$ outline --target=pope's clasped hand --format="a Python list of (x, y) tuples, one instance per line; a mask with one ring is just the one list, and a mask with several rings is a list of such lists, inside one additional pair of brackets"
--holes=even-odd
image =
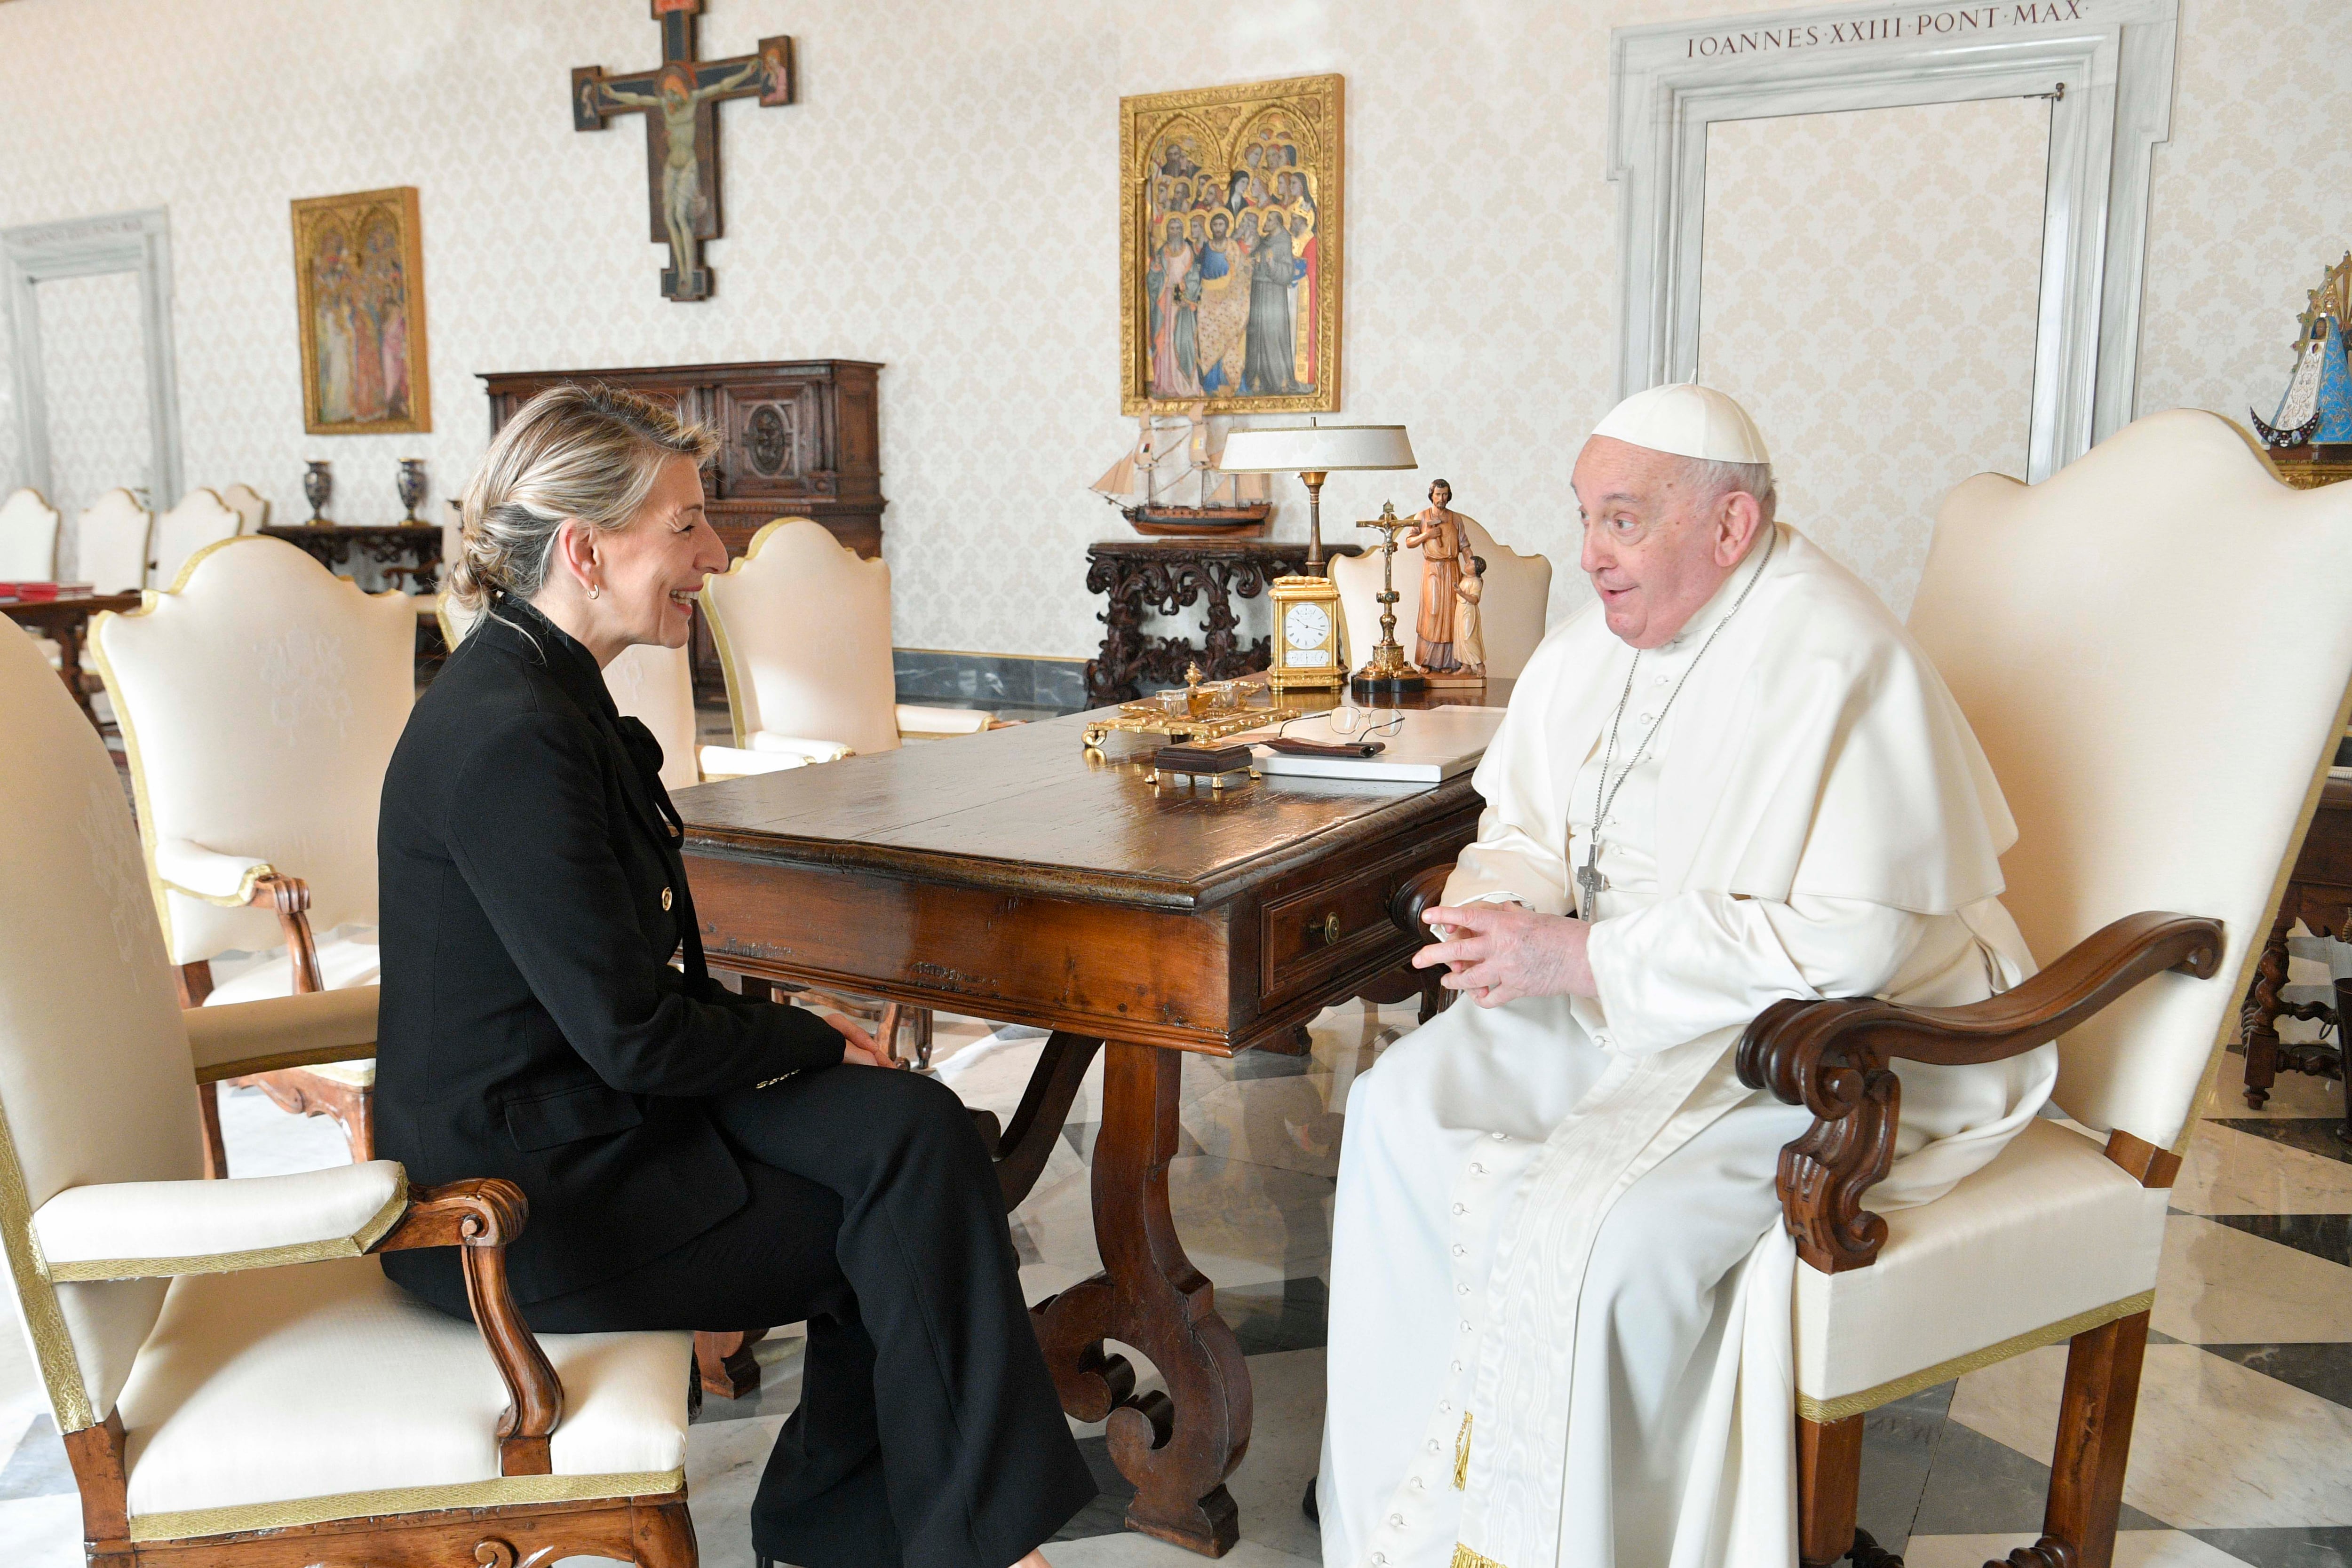
[(1597, 996), (1597, 988), (1587, 956), (1591, 925), (1578, 918), (1538, 914), (1514, 904), (1476, 903), (1455, 906), (1434, 906), (1425, 912), (1424, 921), (1444, 938), (1420, 948), (1412, 960), (1416, 968), (1444, 965), (1449, 972), (1439, 980), (1445, 988), (1465, 992), (1481, 1007), (1496, 1007), (1525, 996)]

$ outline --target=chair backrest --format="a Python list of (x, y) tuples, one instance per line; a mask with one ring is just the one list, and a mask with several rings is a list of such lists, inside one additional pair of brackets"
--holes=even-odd
[[(1471, 552), (1486, 561), (1486, 582), (1480, 599), (1480, 623), (1489, 675), (1516, 678), (1521, 672), (1545, 632), (1553, 566), (1544, 555), (1523, 555), (1498, 542), (1482, 524), (1465, 516), (1465, 531)], [(1378, 596), (1383, 573), (1379, 551), (1369, 549), (1362, 556), (1330, 558), (1329, 575), (1339, 591), (1351, 667), (1361, 667), (1380, 637)], [(1419, 547), (1399, 547), (1392, 572), (1398, 595), (1396, 638), (1409, 661), (1414, 657), (1417, 620), (1425, 561)]]
[(16, 489), (0, 503), (0, 581), (47, 581), (57, 580), (57, 558), (62, 518), (39, 493), (28, 487)]
[(642, 720), (659, 742), (665, 755), (660, 775), (664, 785), (673, 790), (700, 782), (689, 650), (641, 644), (626, 648), (604, 668), (604, 679), (621, 713)]
[(1479, 603), (1480, 632), (1486, 656), (1486, 673), (1493, 676), (1517, 678), (1545, 633), (1553, 570), (1549, 559), (1539, 554), (1523, 555), (1495, 539), (1475, 518), (1465, 518), (1471, 552), (1486, 563)]
[(0, 714), (10, 740), (0, 747), (0, 814), (11, 826), (0, 838), (0, 900), (19, 912), (0, 945), (0, 1244), (26, 1329), (61, 1430), (84, 1429), (110, 1411), (163, 1305), (165, 1281), (48, 1283), (32, 1255), (28, 1216), (61, 1190), (88, 1183), (195, 1179), (203, 1175), (201, 1138), (187, 1040), (131, 819), (115, 771), (95, 732), (29, 638), (0, 636)]
[(836, 742), (861, 753), (887, 751), (901, 745), (896, 724), (888, 569), (881, 559), (861, 559), (819, 523), (801, 517), (772, 520), (756, 534), (743, 557), (707, 582), (700, 597), (719, 651), (738, 747), (748, 746), (754, 731)]
[(2304, 493), (2284, 486), (2238, 428), (2214, 414), (2179, 409), (2142, 419), (2037, 486), (1987, 474), (1966, 481), (1945, 501), (1908, 623), (1964, 709), (1998, 777), (2021, 835), (2004, 861), (2007, 904), (2037, 957), (2046, 963), (2107, 922), (2138, 911), (2168, 911), (2221, 919), (2228, 941), (2216, 979), (2160, 975), (2062, 1040), (2056, 1103), (2084, 1124), (2170, 1147), (2181, 1134), (2242, 998), (2344, 721), (2352, 650), (2352, 485)]
[(131, 592), (146, 586), (152, 517), (130, 491), (120, 487), (110, 490), (77, 519), (77, 577), (100, 593)]
[(190, 492), (175, 507), (156, 517), (153, 523), (150, 573), (145, 586), (163, 588), (173, 587), (186, 561), (204, 546), (238, 535), (242, 520), (237, 512), (226, 504), (224, 498), (208, 488), (200, 487)]
[[(366, 594), (290, 544), (266, 537), (238, 537), (209, 546), (190, 560), (174, 590), (151, 593), (142, 611), (97, 618), (91, 638), (124, 737), (151, 877), (159, 841), (181, 839), (224, 854), (255, 856), (310, 883), (315, 929), (376, 919), (376, 822), (384, 769), (414, 702), (414, 609), (405, 594)], [(164, 887), (156, 880), (156, 899), (173, 963), (206, 959), (226, 949), (264, 950), (281, 941), (272, 913), (223, 906)]]
[(220, 499), (239, 516), (238, 534), (256, 534), (268, 524), (271, 504), (249, 485), (238, 481), (220, 491)]
[(453, 652), (478, 621), (480, 612), (459, 605), (447, 591), (444, 591), (436, 597), (435, 612), (446, 651)]

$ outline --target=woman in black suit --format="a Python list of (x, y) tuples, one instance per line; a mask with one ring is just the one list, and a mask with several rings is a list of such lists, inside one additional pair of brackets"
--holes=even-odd
[[(848, 1021), (732, 996), (708, 976), (656, 741), (614, 708), (600, 670), (628, 644), (684, 645), (692, 594), (727, 558), (705, 517), (699, 470), (712, 440), (649, 401), (620, 391), (562, 387), (539, 395), (501, 431), (464, 498), (464, 548), (450, 589), (484, 613), (417, 706), (389, 767), (380, 820), (382, 990), (377, 1097), (379, 1148), (422, 1184), (495, 1175), (517, 1182), (531, 1203), (530, 1224), (509, 1253), (510, 1280), (534, 1329), (557, 1333), (809, 1325), (802, 1403), (779, 1435), (752, 1511), (758, 1552), (812, 1568), (1044, 1568), (1035, 1548), (1096, 1494), (1034, 1341), (992, 1165), (965, 1107), (937, 1081), (878, 1067), (876, 1042)], [(387, 1253), (386, 1272), (446, 1312), (468, 1312), (454, 1252)]]

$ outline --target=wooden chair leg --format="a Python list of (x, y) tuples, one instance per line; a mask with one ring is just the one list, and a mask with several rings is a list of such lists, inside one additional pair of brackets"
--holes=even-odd
[(228, 1173), (219, 1103), (220, 1085), (216, 1082), (199, 1084), (197, 1089), (204, 1143), (204, 1175), (210, 1179), (225, 1178)]
[(2112, 1568), (2118, 1518), (2150, 1315), (2145, 1311), (2076, 1335), (2071, 1342), (2042, 1536), (2033, 1546), (2012, 1551), (2007, 1562), (2015, 1568)]
[(698, 1549), (687, 1502), (681, 1500), (651, 1506), (637, 1504), (632, 1507), (632, 1550), (637, 1568), (698, 1568)]
[(2283, 1006), (2278, 991), (2288, 977), (2286, 941), (2293, 924), (2293, 899), (2289, 899), (2276, 919), (2258, 961), (2256, 974), (2242, 1012), (2242, 1033), (2246, 1051), (2244, 1098), (2249, 1108), (2261, 1109), (2271, 1094), (2278, 1066), (2281, 1043), (2274, 1026)]
[(1800, 1416), (1797, 1421), (1797, 1482), (1799, 1556), (1805, 1568), (1830, 1568), (1846, 1556), (1855, 1544), (1864, 1416), (1859, 1415), (1833, 1423), (1816, 1423)]
[(752, 1348), (764, 1338), (767, 1328), (746, 1331), (698, 1331), (693, 1338), (696, 1369), (705, 1393), (719, 1398), (740, 1399), (757, 1392), (761, 1385), (761, 1371)]

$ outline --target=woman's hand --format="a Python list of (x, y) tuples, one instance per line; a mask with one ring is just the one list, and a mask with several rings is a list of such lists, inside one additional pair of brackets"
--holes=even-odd
[(1496, 1007), (1522, 997), (1562, 995), (1592, 997), (1598, 992), (1587, 954), (1591, 925), (1577, 918), (1540, 915), (1510, 904), (1482, 903), (1429, 908), (1423, 918), (1431, 928), (1449, 927), (1450, 938), (1423, 946), (1411, 960), (1417, 968), (1444, 964), (1450, 971), (1439, 983), (1446, 988), (1465, 992), (1482, 1007)]
[(844, 1043), (843, 1064), (883, 1067), (888, 1065), (881, 1047), (873, 1036), (844, 1016), (825, 1011), (819, 1016), (844, 1036)]

